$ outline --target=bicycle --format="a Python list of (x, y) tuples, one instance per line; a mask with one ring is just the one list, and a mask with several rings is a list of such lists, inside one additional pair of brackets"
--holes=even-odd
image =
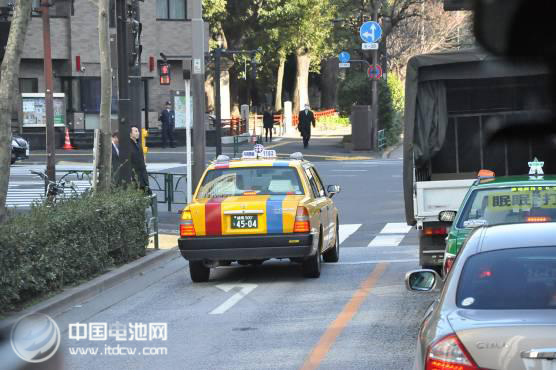
[[(50, 180), (46, 173), (47, 172), (42, 172), (30, 170), (31, 173), (37, 175), (44, 181), (45, 185), (45, 195), (46, 199), (55, 202), (60, 199), (66, 199), (79, 196), (79, 192), (77, 190), (74, 183), (70, 181), (68, 187), (68, 183), (64, 180), (54, 181)], [(71, 189), (71, 194), (66, 192), (66, 189)]]

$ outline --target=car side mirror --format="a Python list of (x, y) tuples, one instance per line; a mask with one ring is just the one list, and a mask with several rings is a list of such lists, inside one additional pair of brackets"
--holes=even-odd
[(410, 291), (421, 292), (428, 292), (433, 290), (441, 279), (437, 272), (433, 270), (425, 269), (417, 270), (411, 271), (406, 274), (405, 279), (406, 289)]
[(448, 210), (446, 211), (441, 211), (439, 214), (439, 221), (446, 222), (452, 222), (454, 221), (457, 214), (457, 212), (456, 211), (452, 211)]
[(328, 193), (330, 198), (334, 197), (333, 196), (341, 191), (341, 189), (339, 185), (328, 185), (327, 190)]

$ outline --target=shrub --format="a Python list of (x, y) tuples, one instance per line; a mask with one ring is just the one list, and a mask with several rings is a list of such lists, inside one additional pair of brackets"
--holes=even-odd
[[(403, 84), (393, 75), (388, 75), (388, 81), (380, 80), (378, 84), (379, 90), (379, 110), (378, 115), (379, 125), (379, 129), (385, 129), (385, 133), (387, 145), (395, 145), (399, 140), (399, 136), (402, 130), (403, 110)], [(338, 103), (341, 115), (350, 116), (353, 105), (371, 105), (371, 83), (366, 73), (358, 71), (348, 71), (344, 80), (340, 84), (338, 96)]]
[(28, 213), (16, 214), (0, 226), (0, 312), (13, 309), (15, 305), (68, 284), (76, 283), (105, 271), (108, 266), (125, 262), (144, 255), (148, 240), (146, 228), (145, 209), (149, 203), (143, 193), (132, 190), (116, 190), (111, 193), (101, 193), (86, 197), (69, 199), (56, 204), (42, 204), (33, 206)]

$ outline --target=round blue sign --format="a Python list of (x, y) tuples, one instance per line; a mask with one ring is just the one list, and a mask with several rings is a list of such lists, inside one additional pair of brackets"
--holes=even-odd
[(360, 29), (360, 36), (364, 43), (374, 43), (378, 41), (382, 35), (382, 29), (380, 25), (376, 22), (372, 21), (364, 22)]
[(339, 54), (338, 58), (341, 63), (348, 63), (350, 59), (350, 54), (348, 52), (344, 51)]

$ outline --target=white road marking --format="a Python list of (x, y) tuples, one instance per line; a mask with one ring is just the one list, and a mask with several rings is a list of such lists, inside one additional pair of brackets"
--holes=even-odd
[(405, 223), (387, 223), (381, 231), (380, 234), (405, 234), (409, 232), (412, 228), (412, 226), (409, 226)]
[(369, 243), (368, 247), (385, 246), (398, 246), (401, 242), (404, 239), (405, 235), (398, 235), (393, 234), (389, 235), (378, 235)]
[(339, 229), (339, 234), (340, 244), (342, 244), (346, 239), (357, 231), (361, 226), (361, 224), (340, 224)]
[(210, 314), (222, 314), (224, 313), (244, 298), (258, 286), (257, 284), (220, 284), (215, 286), (225, 292), (228, 292), (236, 287), (240, 287), (240, 291), (236, 293), (223, 303), (212, 311), (211, 310)]
[(331, 171), (338, 172), (368, 172), (368, 170), (352, 169), (354, 170), (346, 169), (339, 169), (337, 170), (333, 170)]
[(331, 266), (336, 265), (355, 265), (368, 264), (389, 263), (401, 263), (416, 262), (420, 261), (416, 258), (414, 259), (404, 259), (382, 260), (375, 260), (363, 261), (345, 262), (329, 263), (327, 264)]

